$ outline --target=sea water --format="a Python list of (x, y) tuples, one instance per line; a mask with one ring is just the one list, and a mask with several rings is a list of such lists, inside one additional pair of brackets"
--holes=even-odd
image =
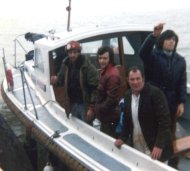
[[(185, 57), (187, 64), (188, 78), (188, 82), (190, 82), (190, 29), (190, 19), (189, 21), (190, 13), (190, 9), (178, 9), (178, 10), (147, 12), (136, 12), (138, 11), (130, 12), (123, 12), (116, 14), (100, 16), (84, 16), (78, 17), (74, 16), (71, 19), (71, 29), (75, 29), (77, 27), (86, 26), (109, 25), (109, 26), (114, 25), (132, 24), (137, 25), (144, 27), (145, 26), (149, 27), (149, 29), (153, 29), (154, 25), (158, 24), (160, 21), (165, 23), (164, 29), (172, 29), (179, 35), (178, 51), (181, 55)], [(48, 16), (24, 16), (20, 17), (14, 16), (0, 16), (0, 56), (3, 56), (2, 48), (4, 48), (6, 60), (13, 63), (14, 59), (13, 55), (14, 53), (14, 40), (17, 35), (25, 34), (27, 32), (34, 32), (47, 34), (49, 30), (54, 29), (58, 31), (66, 30), (67, 26), (67, 14), (63, 12), (63, 15), (57, 16), (52, 15)], [(0, 80), (1, 82), (4, 76), (4, 71), (3, 67), (2, 60), (0, 60)], [(18, 56), (17, 60), (24, 60), (23, 56)]]

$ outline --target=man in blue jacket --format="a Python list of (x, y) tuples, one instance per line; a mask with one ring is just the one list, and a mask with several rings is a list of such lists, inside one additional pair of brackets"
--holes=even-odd
[[(171, 121), (172, 121), (171, 127), (173, 134), (173, 139), (175, 139), (176, 125), (176, 119), (181, 116), (184, 112), (184, 106), (186, 95), (186, 62), (184, 58), (179, 54), (176, 51), (177, 46), (178, 42), (178, 37), (176, 33), (172, 30), (167, 30), (162, 32), (164, 24), (161, 23), (154, 27), (153, 33), (148, 36), (142, 45), (140, 51), (140, 56), (144, 63), (144, 65), (146, 80), (152, 84), (160, 88), (164, 93), (167, 99), (169, 105)], [(177, 168), (178, 161), (177, 157), (169, 161), (169, 165), (175, 168)]]

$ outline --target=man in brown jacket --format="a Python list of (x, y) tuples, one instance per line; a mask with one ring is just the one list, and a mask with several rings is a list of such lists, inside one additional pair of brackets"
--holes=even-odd
[(93, 119), (89, 120), (87, 118), (88, 115), (94, 115), (94, 108), (95, 102), (96, 90), (98, 83), (98, 74), (97, 70), (93, 64), (92, 64), (88, 58), (81, 54), (82, 47), (81, 46), (79, 42), (75, 41), (71, 41), (66, 45), (66, 49), (68, 56), (63, 60), (60, 71), (59, 72), (56, 76), (52, 76), (51, 79), (51, 83), (56, 85), (59, 86), (63, 86), (64, 84), (64, 90), (63, 95), (64, 99), (64, 103), (63, 105), (66, 111), (67, 115), (71, 114), (76, 117), (86, 122), (90, 123)]

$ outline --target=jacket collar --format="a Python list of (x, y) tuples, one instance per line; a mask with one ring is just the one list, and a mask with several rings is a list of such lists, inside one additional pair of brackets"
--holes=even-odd
[(107, 72), (106, 71), (113, 67), (113, 64), (109, 63), (111, 64), (108, 64), (105, 68), (101, 70), (101, 75), (103, 75)]

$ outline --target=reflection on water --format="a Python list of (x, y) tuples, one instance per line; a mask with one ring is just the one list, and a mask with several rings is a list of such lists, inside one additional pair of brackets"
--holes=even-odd
[(19, 141), (24, 142), (25, 136), (25, 128), (13, 113), (8, 109), (6, 104), (2, 101), (2, 98), (0, 101), (0, 114), (2, 115), (9, 125), (14, 132), (16, 136), (17, 138), (18, 136)]

